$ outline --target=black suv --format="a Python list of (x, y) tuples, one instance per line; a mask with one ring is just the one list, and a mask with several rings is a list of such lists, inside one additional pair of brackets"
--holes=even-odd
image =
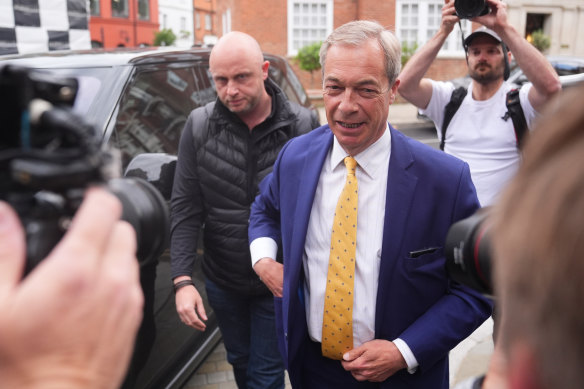
[[(58, 75), (78, 78), (79, 88), (74, 110), (103, 134), (103, 141), (121, 150), (122, 169), (127, 176), (136, 172), (156, 186), (168, 202), (170, 196), (179, 139), (188, 115), (193, 109), (216, 99), (216, 94), (208, 67), (210, 48), (196, 48), (181, 51), (169, 48), (147, 48), (138, 50), (112, 51), (57, 52), (49, 54), (0, 58), (0, 65), (12, 63)], [(204, 333), (183, 325), (176, 312), (173, 287), (171, 282), (169, 250), (167, 248), (159, 258), (141, 265), (141, 280), (146, 300), (144, 318), (138, 337), (132, 362), (123, 388), (179, 388), (198, 367), (221, 339), (213, 310), (208, 306), (200, 264), (194, 271), (193, 279), (204, 300), (209, 319)], [(266, 54), (265, 58), (270, 61), (269, 75), (281, 88), (291, 100), (310, 108), (310, 102), (301, 84), (286, 61), (280, 57)]]

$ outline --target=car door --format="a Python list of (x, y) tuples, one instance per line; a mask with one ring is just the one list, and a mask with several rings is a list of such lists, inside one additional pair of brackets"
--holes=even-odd
[[(176, 156), (181, 133), (189, 113), (195, 108), (215, 99), (216, 95), (205, 62), (178, 62), (135, 66), (133, 74), (121, 96), (114, 127), (108, 143), (120, 150), (122, 169), (125, 170), (134, 158), (145, 155)], [(204, 301), (208, 317), (208, 329), (202, 333), (184, 325), (176, 313), (174, 295), (170, 273), (170, 256), (167, 248), (160, 257), (149, 263), (141, 262), (141, 280), (145, 297), (144, 319), (138, 335), (134, 355), (124, 386), (126, 388), (161, 388), (176, 380), (189, 366), (196, 367), (197, 363), (192, 356), (201, 355), (201, 360), (214, 346), (213, 338), (219, 339), (215, 317), (207, 302), (203, 276), (200, 266), (195, 267), (193, 279)], [(163, 164), (157, 167), (147, 169), (142, 166), (139, 173), (132, 169), (134, 176), (141, 176), (158, 187), (168, 201), (170, 196), (174, 166)], [(164, 167), (171, 166), (170, 173), (163, 171)], [(165, 178), (162, 186), (161, 177)]]

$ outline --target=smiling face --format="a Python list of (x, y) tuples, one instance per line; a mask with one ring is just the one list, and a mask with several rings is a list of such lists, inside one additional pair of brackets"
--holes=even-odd
[(490, 36), (482, 34), (472, 40), (468, 50), (468, 60), (469, 74), (472, 79), (482, 84), (487, 84), (496, 81), (503, 80), (504, 75), (505, 63), (506, 58), (504, 56), (501, 44)]
[(360, 46), (334, 45), (330, 47), (327, 53), (323, 79), (324, 91), (323, 96), (327, 119), (330, 127), (343, 149), (353, 156), (357, 155), (379, 139), (383, 134), (387, 125), (389, 106), (395, 99), (399, 80), (390, 86), (385, 70), (385, 61), (382, 49), (376, 39), (370, 39)]

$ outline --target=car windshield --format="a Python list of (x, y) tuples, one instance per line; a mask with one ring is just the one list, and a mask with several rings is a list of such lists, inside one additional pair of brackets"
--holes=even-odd
[(129, 71), (127, 67), (74, 67), (72, 68), (62, 68), (38, 69), (38, 71), (57, 75), (63, 77), (73, 77), (77, 79), (78, 83), (78, 90), (73, 109), (77, 113), (102, 132), (105, 127), (117, 100), (115, 91), (123, 88), (125, 83), (124, 72)]

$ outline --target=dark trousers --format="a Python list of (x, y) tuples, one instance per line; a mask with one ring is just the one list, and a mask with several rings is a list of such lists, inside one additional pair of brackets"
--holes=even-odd
[(216, 315), (227, 353), (228, 362), (233, 366), (234, 376), (239, 389), (284, 389), (284, 367), (278, 347), (275, 324), (274, 304), (272, 295), (255, 297), (247, 296), (221, 288), (211, 281), (207, 279), (206, 288), (209, 302)]
[(379, 383), (374, 383), (366, 381), (364, 382), (357, 381), (351, 374), (343, 368), (340, 361), (323, 357), (321, 353), (321, 344), (313, 342), (308, 340), (306, 343), (305, 352), (303, 356), (302, 376), (301, 379), (303, 389), (311, 389), (315, 388), (322, 389), (377, 389), (380, 387)]

